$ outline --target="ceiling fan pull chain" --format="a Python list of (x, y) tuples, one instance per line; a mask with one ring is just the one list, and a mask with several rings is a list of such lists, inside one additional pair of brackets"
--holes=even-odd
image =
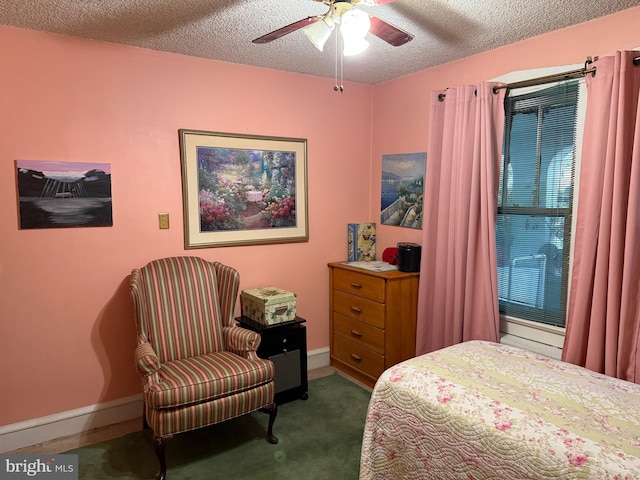
[[(335, 52), (335, 71), (334, 86), (333, 91), (343, 93), (344, 88), (343, 85), (343, 59), (342, 50), (340, 47), (340, 35), (337, 35), (335, 45), (336, 45)], [(338, 68), (340, 72), (340, 81), (338, 85)], [(340, 63), (339, 68), (338, 63)], [(337, 60), (340, 59), (340, 62)]]
[(334, 85), (333, 89), (335, 92), (339, 91), (338, 80), (338, 39), (336, 38), (335, 54), (334, 69)]
[(340, 61), (340, 85), (339, 90), (340, 88), (340, 93), (343, 93), (344, 88), (343, 86), (343, 82), (344, 62), (343, 46), (341, 46), (343, 47), (339, 49)]
[[(334, 86), (333, 91), (342, 93), (343, 91), (342, 80), (343, 76), (343, 72), (342, 57), (339, 52), (340, 52), (340, 37), (339, 34), (336, 38), (335, 46), (336, 44), (335, 53), (335, 69)], [(338, 71), (340, 72), (339, 76), (341, 81), (338, 84)], [(338, 60), (340, 56), (340, 66)]]

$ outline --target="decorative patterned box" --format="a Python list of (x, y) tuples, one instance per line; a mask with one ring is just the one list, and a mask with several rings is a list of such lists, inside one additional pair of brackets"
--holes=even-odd
[(254, 321), (264, 325), (271, 325), (288, 321), (294, 320), (296, 316), (296, 294), (273, 286), (269, 286), (245, 290), (241, 291), (241, 307), (242, 315), (249, 318)]
[(348, 226), (348, 261), (371, 261), (375, 260), (375, 247), (376, 227), (376, 223), (350, 223)]

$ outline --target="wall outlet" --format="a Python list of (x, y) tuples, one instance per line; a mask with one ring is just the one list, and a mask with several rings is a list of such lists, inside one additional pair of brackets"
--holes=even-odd
[(169, 229), (169, 214), (167, 213), (160, 213), (159, 216), (159, 228), (162, 229)]

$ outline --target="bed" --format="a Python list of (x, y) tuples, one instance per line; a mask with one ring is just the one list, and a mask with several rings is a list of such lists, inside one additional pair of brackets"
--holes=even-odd
[(521, 349), (489, 342), (473, 341), (456, 345), (402, 362), (385, 371), (375, 385), (369, 405), (363, 437), (360, 470), (360, 480), (445, 479), (614, 479), (621, 480), (640, 479), (640, 385), (601, 375), (574, 365), (550, 359)]

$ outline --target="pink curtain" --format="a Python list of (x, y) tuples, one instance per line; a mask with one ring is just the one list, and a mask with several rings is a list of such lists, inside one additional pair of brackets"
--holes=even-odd
[(494, 83), (483, 83), (476, 86), (467, 86), (432, 93), (431, 103), (429, 145), (425, 183), (425, 218), (423, 224), (422, 256), (418, 308), (416, 351), (418, 355), (468, 340), (477, 339), (497, 341), (499, 332), (495, 224), (500, 162), (504, 122), (504, 89), (493, 92)]
[(587, 109), (582, 154), (575, 242), (566, 336), (563, 351), (563, 360), (612, 376), (640, 383), (640, 357), (638, 353), (638, 340), (640, 328), (640, 126), (640, 113), (638, 99), (640, 88), (640, 67), (634, 65), (633, 60), (640, 52), (618, 52), (615, 56), (603, 58), (593, 64), (597, 69), (594, 77), (587, 76)]

